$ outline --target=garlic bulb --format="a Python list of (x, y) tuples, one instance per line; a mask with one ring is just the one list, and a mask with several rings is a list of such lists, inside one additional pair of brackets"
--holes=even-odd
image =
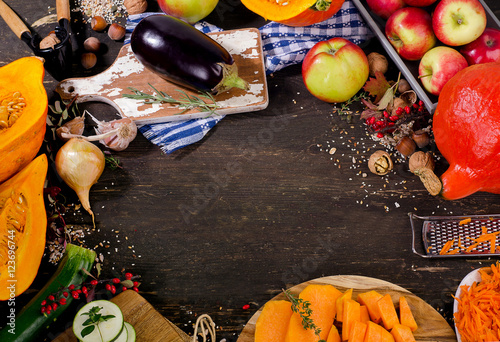
[(96, 137), (100, 137), (99, 142), (109, 148), (115, 151), (121, 151), (127, 148), (130, 142), (134, 140), (137, 134), (137, 127), (134, 121), (129, 118), (118, 119), (108, 122), (100, 121), (91, 115), (90, 116), (97, 124), (97, 128), (95, 128), (97, 135)]

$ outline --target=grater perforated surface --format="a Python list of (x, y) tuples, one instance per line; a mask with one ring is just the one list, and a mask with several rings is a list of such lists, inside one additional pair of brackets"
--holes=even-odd
[[(436, 216), (423, 217), (410, 214), (411, 221), (414, 232), (414, 252), (422, 256), (431, 257), (470, 256), (500, 255), (500, 215), (491, 215), (451, 216), (448, 217)], [(415, 230), (419, 223), (422, 223), (422, 244), (424, 251), (422, 255), (415, 250)], [(441, 255), (440, 252), (448, 241), (454, 241), (449, 250), (453, 253)], [(481, 236), (486, 241), (474, 241)], [(490, 239), (494, 238), (495, 242), (492, 247)]]

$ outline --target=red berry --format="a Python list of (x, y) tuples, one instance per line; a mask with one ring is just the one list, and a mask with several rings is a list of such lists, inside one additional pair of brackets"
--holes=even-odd
[(133, 287), (132, 289), (136, 292), (140, 292), (139, 291), (137, 287)]
[(242, 309), (244, 310), (248, 310), (250, 307), (250, 305), (248, 304), (244, 304), (246, 305), (243, 305)]
[(125, 278), (128, 280), (129, 280), (133, 277), (132, 273), (129, 273), (129, 272), (125, 274)]
[(88, 292), (87, 288), (84, 286), (82, 288), (82, 292), (85, 294), (89, 293)]
[(72, 291), (72, 293), (71, 293), (73, 298), (76, 299), (80, 298), (79, 297), (79, 293), (76, 291)]
[(69, 296), (68, 292), (65, 291), (62, 293), (64, 297), (68, 297)]
[(411, 110), (412, 109), (408, 106), (405, 106), (404, 111), (408, 114), (410, 114)]
[(112, 282), (116, 284), (120, 283), (120, 279), (119, 278), (115, 278), (111, 281), (114, 281)]
[(413, 108), (417, 109), (419, 107), (418, 104), (414, 103), (413, 106)]
[(126, 291), (127, 289), (127, 287), (123, 286), (122, 289), (122, 291)]
[(139, 285), (140, 284), (136, 281), (134, 281), (133, 284), (134, 287), (138, 287)]
[(385, 135), (383, 133), (379, 132), (377, 135), (378, 138), (381, 138)]
[(394, 115), (389, 118), (390, 120), (395, 122), (395, 121), (399, 120), (399, 117), (396, 115)]
[(70, 290), (74, 290), (75, 286), (76, 285), (71, 284), (73, 285), (71, 285), (67, 288)]
[(46, 311), (49, 315), (52, 310), (51, 306), (49, 305), (48, 305), (44, 308), (46, 308)]
[(111, 289), (111, 284), (106, 284), (105, 286), (106, 290), (110, 291)]
[(393, 122), (388, 122), (387, 125), (391, 127), (395, 125), (395, 123)]
[(41, 312), (42, 314), (46, 312), (46, 307), (44, 306), (41, 307)]
[(388, 112), (386, 111), (384, 111), (383, 114), (384, 117), (387, 118), (390, 116)]
[(419, 104), (420, 107), (424, 106), (424, 103), (421, 99), (418, 104)]
[(96, 286), (98, 283), (98, 281), (94, 279), (93, 281), (92, 279), (91, 283), (90, 281), (91, 285)]
[(45, 301), (47, 300), (43, 300), (41, 303), (41, 306), (45, 306), (47, 302)]
[(66, 302), (66, 298), (60, 298), (59, 303), (62, 305), (66, 305), (67, 301)]
[(55, 299), (53, 295), (49, 295), (48, 298), (48, 300), (52, 301), (56, 300)]
[(78, 290), (74, 290), (79, 294), (83, 293), (82, 292), (82, 290), (80, 289), (76, 289)]
[(398, 107), (396, 110), (396, 113), (397, 115), (401, 115), (403, 112), (403, 108), (402, 107)]
[(112, 294), (115, 294), (116, 293), (116, 289), (115, 286), (111, 286), (111, 290), (110, 290)]
[(57, 303), (53, 302), (55, 303), (52, 303), (52, 309), (55, 311), (56, 310), (58, 306)]

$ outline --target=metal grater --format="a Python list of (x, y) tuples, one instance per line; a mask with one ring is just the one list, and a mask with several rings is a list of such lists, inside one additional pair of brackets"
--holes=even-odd
[[(469, 251), (464, 250), (475, 243), (474, 239), (477, 238), (483, 234), (483, 228), (488, 233), (493, 233), (500, 232), (500, 214), (488, 215), (450, 216), (418, 216), (412, 213), (409, 213), (412, 231), (412, 249), (415, 254), (425, 258), (435, 258), (491, 256), (500, 256), (500, 233), (496, 235), (496, 249), (494, 254), (491, 251), (490, 241), (483, 242)], [(440, 255), (439, 253), (447, 242), (455, 239), (452, 249), (458, 248), (458, 243), (459, 237), (463, 248), (456, 254), (448, 254)], [(417, 230), (421, 223), (422, 225), (421, 242)], [(418, 244), (420, 248), (416, 248)]]

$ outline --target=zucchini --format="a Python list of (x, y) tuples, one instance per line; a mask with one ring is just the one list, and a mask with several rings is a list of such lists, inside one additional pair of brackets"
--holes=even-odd
[(90, 271), (93, 265), (96, 255), (94, 251), (72, 244), (68, 244), (64, 255), (60, 262), (56, 271), (47, 283), (37, 294), (16, 316), (14, 329), (8, 326), (3, 327), (0, 331), (0, 341), (5, 342), (19, 342), (40, 341), (39, 335), (63, 313), (73, 300), (70, 295), (67, 299), (67, 304), (58, 308), (47, 316), (41, 313), (42, 301), (46, 299), (49, 295), (57, 292), (61, 287), (65, 288), (72, 284), (82, 284), (88, 275), (82, 269)]
[(126, 322), (124, 322), (125, 327), (127, 331), (127, 337), (128, 335), (126, 342), (135, 342), (136, 340), (136, 332), (134, 328), (130, 323)]
[[(124, 326), (124, 320), (122, 311), (115, 303), (105, 300), (96, 300), (88, 303), (81, 308), (76, 315), (73, 321), (73, 331), (78, 340), (84, 342), (127, 342), (127, 330)], [(103, 320), (98, 322), (97, 317), (106, 318)], [(93, 318), (96, 318), (95, 323), (91, 323)], [(85, 331), (89, 329), (91, 331)]]

